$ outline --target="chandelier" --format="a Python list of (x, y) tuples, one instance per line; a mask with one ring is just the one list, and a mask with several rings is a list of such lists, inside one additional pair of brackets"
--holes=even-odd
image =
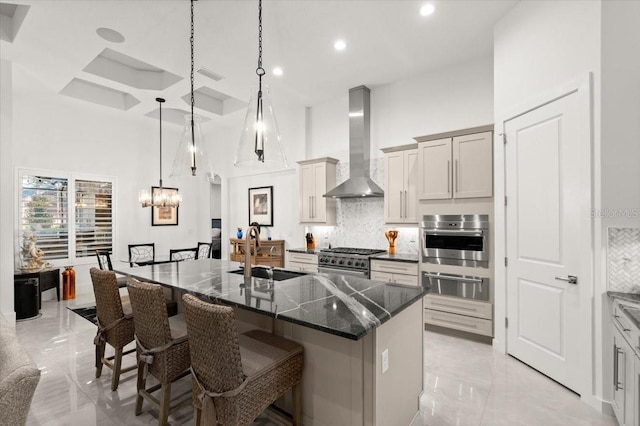
[(156, 100), (159, 104), (159, 125), (160, 129), (159, 136), (160, 145), (159, 166), (160, 175), (158, 188), (152, 188), (153, 192), (152, 194), (149, 190), (144, 189), (139, 192), (139, 201), (142, 207), (178, 207), (181, 201), (181, 197), (176, 189), (168, 189), (163, 187), (162, 172), (162, 104), (166, 100), (162, 98), (156, 98)]

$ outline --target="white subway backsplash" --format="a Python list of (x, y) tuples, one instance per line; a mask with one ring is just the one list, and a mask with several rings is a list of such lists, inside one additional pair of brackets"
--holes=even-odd
[(609, 228), (608, 233), (608, 249), (607, 253), (608, 289), (612, 291), (640, 293), (640, 228)]

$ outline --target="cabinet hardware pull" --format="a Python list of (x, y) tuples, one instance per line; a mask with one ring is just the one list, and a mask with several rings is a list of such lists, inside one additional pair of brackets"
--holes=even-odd
[(458, 164), (458, 160), (455, 160), (455, 193), (457, 194), (459, 191), (458, 180), (459, 182)]
[(617, 347), (614, 342), (613, 349), (613, 358), (614, 362), (613, 369), (613, 379), (614, 391), (618, 391), (618, 352)]
[(408, 210), (407, 192), (406, 190), (404, 191), (405, 195), (404, 199), (405, 203), (405, 216), (403, 217), (407, 218), (408, 216), (407, 210)]
[(400, 215), (401, 219), (403, 217), (402, 208), (403, 204), (402, 203), (402, 196), (403, 194), (401, 190), (399, 191), (400, 195), (400, 204), (399, 202)]
[(450, 308), (464, 310), (472, 312), (476, 312), (478, 310), (475, 308), (471, 308), (460, 306), (443, 303), (440, 303), (435, 301), (431, 301), (431, 304), (436, 306), (440, 306)]

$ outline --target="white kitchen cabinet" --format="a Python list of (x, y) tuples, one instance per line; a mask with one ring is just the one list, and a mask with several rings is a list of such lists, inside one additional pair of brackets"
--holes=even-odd
[(287, 260), (287, 269), (294, 271), (306, 272), (311, 273), (318, 273), (318, 256), (315, 254), (309, 253), (289, 252)]
[(396, 261), (378, 260), (372, 259), (370, 268), (371, 270), (370, 278), (373, 280), (406, 285), (418, 286), (418, 263)]
[(612, 407), (620, 426), (638, 426), (640, 419), (640, 362), (638, 358), (640, 354), (640, 348), (633, 345), (640, 345), (640, 331), (625, 314), (621, 305), (616, 301), (613, 306), (612, 330), (613, 340), (613, 390)]
[(336, 201), (332, 198), (326, 198), (322, 196), (336, 186), (336, 167), (337, 159), (327, 157), (318, 159), (301, 161), (297, 163), (300, 165), (300, 186), (299, 190), (300, 198), (300, 223), (307, 223), (331, 225), (335, 225), (336, 221)]
[(482, 197), (491, 197), (493, 193), (493, 174), (492, 131), (459, 135), (437, 139), (417, 138), (420, 142), (418, 146), (418, 166), (419, 171), (418, 198), (423, 200), (444, 199), (456, 199)]
[(418, 175), (417, 165), (418, 151), (417, 146), (415, 144), (406, 146), (381, 149), (384, 153), (385, 186), (384, 205), (384, 219), (385, 223), (418, 223), (417, 203), (418, 199), (417, 189)]

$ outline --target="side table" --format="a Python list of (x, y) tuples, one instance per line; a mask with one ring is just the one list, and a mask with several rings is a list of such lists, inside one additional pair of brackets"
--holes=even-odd
[(17, 279), (22, 279), (37, 278), (39, 283), (39, 308), (41, 308), (42, 292), (50, 289), (55, 288), (56, 292), (57, 300), (60, 301), (60, 268), (50, 268), (42, 271), (25, 273), (18, 271), (14, 272), (14, 281)]

